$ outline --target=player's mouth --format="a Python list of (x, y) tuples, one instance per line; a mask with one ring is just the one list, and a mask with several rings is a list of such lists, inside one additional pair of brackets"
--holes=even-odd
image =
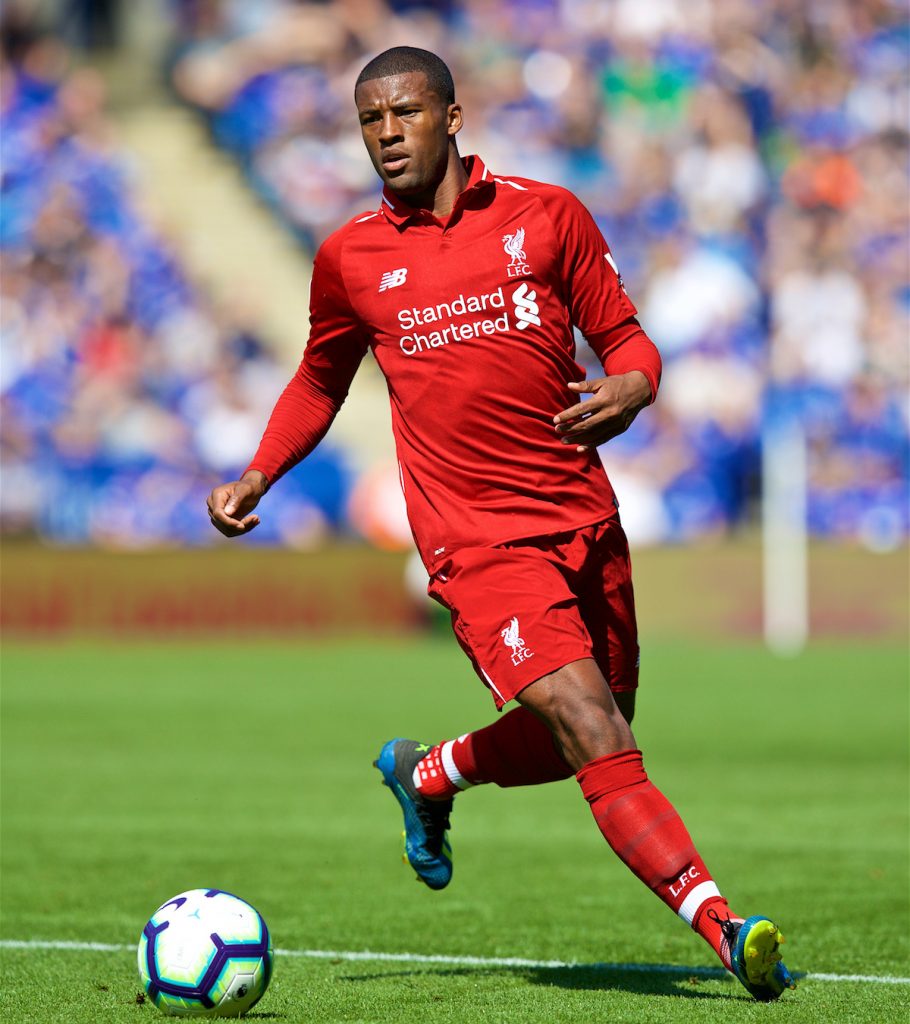
[(382, 154), (381, 161), (383, 169), (387, 174), (394, 174), (403, 170), (407, 163), (409, 158), (407, 154), (396, 150), (391, 150)]

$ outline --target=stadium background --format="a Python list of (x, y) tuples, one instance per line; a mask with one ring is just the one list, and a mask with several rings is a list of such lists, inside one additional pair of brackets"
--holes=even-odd
[[(587, 203), (610, 239), (645, 325), (661, 346), (666, 366), (661, 401), (601, 453), (621, 497), (627, 529), (637, 547), (749, 540), (758, 521), (762, 432), (782, 416), (799, 420), (809, 448), (807, 522), (814, 538), (872, 552), (898, 551), (908, 534), (907, 26), (902, 4), (886, 2), (649, 2), (418, 3), (359, 0), (324, 4), (275, 2), (15, 2), (3, 5), (2, 430), (2, 523), (7, 546), (7, 625), (19, 629), (90, 615), (94, 598), (60, 609), (67, 587), (87, 592), (58, 554), (87, 546), (111, 553), (224, 546), (199, 510), (212, 484), (235, 476), (254, 449), (266, 416), (305, 344), (308, 267), (313, 248), (342, 220), (377, 203), (377, 187), (350, 113), (351, 82), (365, 55), (402, 40), (436, 49), (452, 64), (468, 116), (461, 149), (480, 152), (494, 169), (565, 183)], [(252, 544), (313, 551), (341, 537), (392, 551), (410, 550), (389, 435), (384, 384), (369, 357), (345, 410), (322, 449), (270, 494)], [(852, 617), (896, 621), (865, 595), (822, 617), (841, 631)], [(864, 563), (891, 603), (903, 575), (894, 559)], [(51, 559), (13, 545), (12, 540), (52, 545)], [(363, 559), (383, 580), (395, 559)]]
[[(139, 918), (193, 872), (259, 900), (289, 947), (387, 948), (388, 937), (351, 913), (353, 934), (343, 935), (331, 901), (342, 876), (377, 921), (414, 910), (387, 881), (383, 840), (390, 810), (358, 795), (349, 821), (318, 787), (324, 762), (357, 795), (379, 729), (469, 727), (490, 711), (454, 644), (425, 639), (441, 625), (421, 598), (395, 474), (384, 383), (369, 356), (325, 445), (265, 498), (261, 528), (242, 542), (217, 537), (203, 510), (208, 490), (242, 469), (305, 342), (309, 268), (314, 246), (343, 219), (376, 205), (379, 194), (352, 115), (351, 83), (368, 55), (399, 42), (430, 47), (451, 63), (467, 118), (461, 152), (479, 152), (494, 170), (551, 180), (572, 188), (595, 213), (666, 365), (660, 401), (603, 452), (632, 539), (648, 689), (640, 729), (661, 779), (680, 773), (674, 792), (728, 879), (748, 855), (715, 820), (718, 803), (742, 827), (760, 819), (782, 852), (782, 874), (761, 881), (807, 929), (799, 955), (818, 969), (909, 973), (898, 917), (906, 906), (908, 415), (908, 15), (899, 0), (509, 0), (283, 2), (279, 0), (5, 0), (2, 11), (0, 331), (4, 797), (4, 936), (131, 940)], [(518, 902), (523, 937), (495, 932), (492, 909), (511, 889), (481, 855), (542, 843), (540, 889), (565, 886), (567, 908), (589, 906), (570, 886), (587, 875), (559, 862), (560, 836), (541, 836), (537, 820), (569, 797), (521, 793), (507, 822), (486, 792), (458, 828), (460, 869), (474, 884), (458, 898), (489, 922), (489, 947), (453, 912), (425, 948), (604, 959), (604, 948)], [(806, 441), (811, 643), (802, 657), (779, 663), (762, 652), (762, 441), (782, 422), (796, 423)], [(169, 841), (173, 800), (192, 809), (201, 836), (220, 829), (214, 743), (161, 760), (157, 741), (175, 717), (229, 726), (232, 707), (240, 707), (263, 760), (243, 786), (270, 851), (240, 833), (227, 850)], [(616, 882), (609, 899), (623, 958), (691, 963), (692, 949), (638, 947), (627, 922), (652, 919)], [(729, 751), (744, 728), (758, 729), (777, 764), (761, 793)], [(327, 904), (290, 910), (284, 879), (299, 879), (303, 865), (325, 887)], [(319, 681), (340, 671), (350, 700), (342, 731)], [(4, 952), (13, 1007), (39, 969)], [(730, 739), (697, 754), (675, 730), (676, 720)], [(315, 821), (277, 791), (264, 796), (286, 772), (300, 785)], [(875, 911), (863, 947), (842, 938), (842, 923)], [(817, 1019), (865, 1020), (853, 1004), (833, 1001)], [(412, 688), (425, 670), (446, 684), (424, 704)], [(152, 764), (168, 798), (135, 792)], [(897, 1004), (874, 1004), (868, 1020), (895, 1019)], [(104, 883), (115, 888), (121, 908), (102, 907)], [(747, 703), (749, 685), (768, 690), (761, 708)], [(383, 1020), (408, 1003), (396, 987)], [(44, 981), (54, 993), (60, 968), (47, 961)], [(473, 980), (446, 982), (469, 1001)], [(243, 684), (267, 675), (251, 704)], [(95, 990), (81, 1018), (98, 1020)], [(636, 990), (670, 994), (658, 979)], [(826, 903), (808, 896), (824, 877)], [(385, 687), (380, 711), (370, 673)]]

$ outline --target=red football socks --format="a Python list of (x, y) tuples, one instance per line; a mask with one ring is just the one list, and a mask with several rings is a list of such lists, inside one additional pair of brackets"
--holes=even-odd
[(492, 783), (504, 787), (541, 784), (568, 778), (574, 773), (556, 750), (550, 730), (534, 715), (522, 706), (507, 713), (487, 727), (435, 746), (417, 766), (414, 775), (414, 783), (420, 793), (430, 799), (445, 799), (475, 784)]
[[(650, 781), (643, 767), (641, 751), (625, 750), (593, 760), (578, 772), (577, 778), (602, 833), (613, 850), (638, 878), (711, 945), (729, 970), (730, 954), (718, 920), (731, 916), (727, 903), (720, 893), (677, 812), (662, 793)], [(706, 913), (713, 906), (716, 915)]]
[[(678, 813), (662, 793), (648, 780), (639, 750), (625, 750), (593, 760), (577, 773), (577, 779), (602, 833), (613, 850), (638, 878), (709, 943), (729, 970), (730, 950), (724, 939), (720, 922), (728, 917), (737, 920), (713, 880)], [(573, 772), (557, 751), (549, 729), (527, 709), (518, 707), (485, 728), (433, 747), (414, 769), (414, 783), (420, 793), (430, 799), (446, 799), (475, 784), (494, 783), (502, 787), (539, 784), (568, 778)]]

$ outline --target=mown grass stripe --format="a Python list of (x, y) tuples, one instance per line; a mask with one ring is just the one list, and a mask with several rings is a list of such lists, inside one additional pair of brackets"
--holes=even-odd
[[(347, 961), (418, 963), (474, 967), (539, 969), (673, 974), (711, 978), (721, 978), (728, 975), (724, 969), (681, 965), (603, 962), (585, 963), (554, 960), (538, 960), (514, 957), (485, 957), (436, 954), (392, 953), (369, 951), (307, 950), (275, 949), (275, 955), (302, 958)], [(70, 951), (135, 952), (135, 945), (66, 940), (9, 940), (0, 940), (0, 948)], [(826, 982), (848, 982), (905, 985), (910, 983), (910, 977), (822, 973), (797, 973), (793, 975), (799, 979)]]

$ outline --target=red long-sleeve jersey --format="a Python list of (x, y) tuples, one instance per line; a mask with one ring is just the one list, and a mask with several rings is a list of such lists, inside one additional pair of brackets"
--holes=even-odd
[(346, 397), (353, 376), (368, 347), (372, 349), (388, 384), (401, 480), (414, 537), (428, 571), (449, 552), (466, 545), (486, 545), (565, 531), (605, 519), (614, 506), (614, 494), (596, 452), (580, 453), (561, 442), (553, 426), (553, 416), (579, 400), (566, 384), (585, 375), (575, 359), (573, 325), (578, 327), (611, 375), (640, 369), (656, 396), (661, 366), (658, 351), (639, 326), (607, 245), (590, 214), (572, 194), (562, 188), (521, 178), (495, 179), (476, 155), (464, 161), (470, 178), (446, 222), (404, 204), (386, 189), (379, 211), (356, 217), (326, 240), (317, 253), (311, 289), (310, 338), (298, 371), (278, 400), (250, 469), (260, 470), (271, 484), (317, 446)]

